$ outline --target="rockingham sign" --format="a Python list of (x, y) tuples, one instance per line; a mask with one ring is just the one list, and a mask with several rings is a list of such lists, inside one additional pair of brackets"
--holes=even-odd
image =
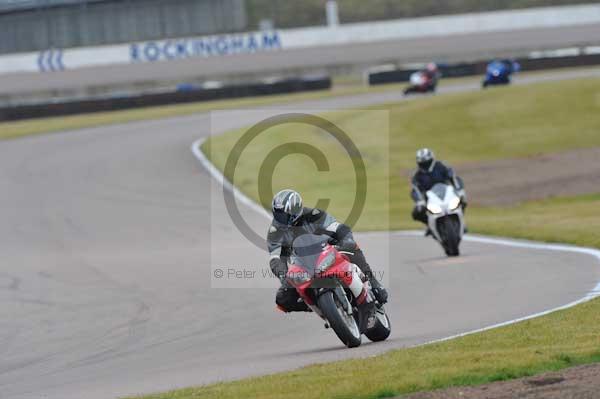
[(591, 4), (576, 6), (535, 8), (530, 9), (432, 17), (319, 27), (248, 32), (209, 36), (170, 39), (102, 46), (64, 49), (46, 49), (40, 52), (15, 54), (0, 56), (0, 74), (20, 72), (52, 72), (87, 67), (108, 65), (164, 62), (183, 59), (290, 50), (301, 48), (324, 46), (335, 46), (356, 43), (372, 43), (390, 40), (403, 40), (424, 37), (434, 37), (508, 31), (523, 29), (537, 29), (600, 23), (600, 4)]
[(193, 38), (188, 38), (145, 42), (131, 44), (129, 48), (130, 62), (151, 62), (198, 57), (219, 56), (237, 54), (247, 54), (264, 51), (281, 50), (282, 46), (279, 31), (258, 32)]

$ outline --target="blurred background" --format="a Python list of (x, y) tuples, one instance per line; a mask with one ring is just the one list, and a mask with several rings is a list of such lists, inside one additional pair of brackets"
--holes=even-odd
[[(0, 45), (0, 53), (5, 54), (41, 50), (53, 47), (60, 48), (100, 45), (208, 34), (239, 32), (268, 28), (279, 29), (327, 25), (326, 0), (306, 0), (300, 1), (278, 0), (5, 0), (0, 3), (0, 23), (2, 27), (3, 39)], [(450, 14), (454, 14), (548, 6), (592, 3), (585, 0), (488, 0), (484, 1), (458, 0), (447, 2), (432, 0), (375, 0), (366, 2), (359, 0), (337, 0), (339, 23), (367, 22)]]
[(448, 2), (432, 0), (395, 1), (391, 0), (309, 0), (297, 1), (275, 0), (2, 0), (0, 7), (0, 120), (126, 108), (143, 105), (152, 105), (298, 91), (327, 89), (333, 86), (407, 81), (411, 73), (432, 61), (438, 63), (444, 78), (483, 74), (488, 61), (494, 58), (517, 59), (524, 70), (596, 64), (600, 61), (600, 4), (587, 0), (457, 0)]

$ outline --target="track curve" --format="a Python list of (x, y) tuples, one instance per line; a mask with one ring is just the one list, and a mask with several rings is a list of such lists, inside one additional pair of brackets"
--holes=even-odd
[[(553, 308), (583, 297), (600, 281), (600, 269), (594, 257), (584, 254), (502, 246), (479, 242), (464, 242), (463, 257), (447, 260), (431, 240), (399, 234), (363, 234), (359, 237), (372, 264), (390, 263), (391, 317), (395, 328), (389, 341), (345, 351), (331, 332), (324, 330), (314, 315), (283, 315), (273, 309), (274, 282), (270, 289), (209, 289), (211, 263), (218, 262), (225, 264), (266, 263), (266, 254), (240, 238), (232, 227), (222, 202), (211, 196), (220, 189), (188, 150), (190, 143), (208, 133), (208, 116), (202, 115), (123, 124), (0, 142), (0, 241), (3, 265), (0, 276), (0, 397), (13, 399), (54, 398), (107, 398), (238, 378), (288, 369), (311, 363), (370, 355), (403, 346), (414, 345)], [(387, 93), (307, 102), (293, 107), (305, 109), (360, 106), (399, 99), (399, 94)], [(267, 228), (266, 219), (254, 211), (241, 208), (245, 219), (259, 231)], [(383, 236), (389, 239), (395, 249), (391, 261), (377, 246)], [(209, 260), (209, 244), (224, 249), (219, 259)], [(250, 123), (241, 115), (230, 127), (242, 126)], [(535, 79), (572, 77), (573, 71), (563, 75), (546, 75)], [(473, 84), (448, 90), (476, 89)]]

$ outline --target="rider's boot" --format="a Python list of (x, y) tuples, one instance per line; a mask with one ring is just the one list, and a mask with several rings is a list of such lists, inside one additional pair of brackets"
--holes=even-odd
[(374, 300), (371, 296), (367, 291), (363, 297), (362, 295), (362, 301), (358, 303), (359, 319), (359, 327), (362, 334), (368, 329), (373, 327), (376, 320), (376, 305)]
[(388, 299), (388, 292), (375, 277), (372, 273), (369, 279), (373, 292), (374, 295), (378, 302), (383, 305), (383, 304), (387, 303)]
[(306, 304), (299, 296), (295, 288), (291, 287), (287, 281), (284, 281), (278, 290), (276, 294), (275, 302), (278, 309), (286, 313), (291, 312), (296, 312), (301, 311), (310, 312), (311, 310)]
[(376, 277), (361, 250), (357, 248), (354, 252), (350, 254), (350, 260), (360, 268), (360, 269), (369, 280), (371, 284), (372, 290), (375, 297), (380, 304), (385, 304), (388, 299), (388, 295), (387, 291), (376, 278)]

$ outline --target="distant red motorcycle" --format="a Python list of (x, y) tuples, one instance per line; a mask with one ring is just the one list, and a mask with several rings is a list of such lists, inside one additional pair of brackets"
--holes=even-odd
[(375, 300), (369, 281), (356, 265), (352, 264), (344, 253), (328, 243), (329, 236), (310, 234), (304, 234), (295, 239), (292, 246), (292, 255), (286, 278), (295, 287), (300, 296), (309, 307), (326, 322), (326, 328), (331, 327), (342, 342), (349, 348), (361, 345), (361, 337), (363, 333), (372, 341), (382, 341), (388, 338), (391, 332), (390, 322), (383, 306)]
[(408, 87), (404, 90), (404, 96), (412, 93), (422, 93), (435, 92), (437, 83), (437, 80), (433, 78), (427, 73), (424, 71), (418, 71), (410, 74), (410, 83)]

